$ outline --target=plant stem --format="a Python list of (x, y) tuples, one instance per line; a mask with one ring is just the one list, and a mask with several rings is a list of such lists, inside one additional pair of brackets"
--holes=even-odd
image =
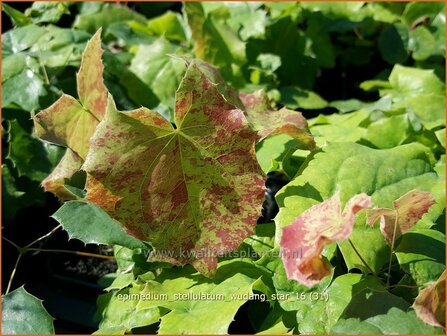
[(114, 260), (116, 258), (113, 256), (109, 256), (98, 254), (91, 253), (78, 251), (65, 250), (59, 249), (50, 249), (32, 248), (28, 248), (25, 250), (30, 251), (49, 252), (63, 253), (74, 254), (82, 256), (92, 257), (110, 260)]
[(59, 224), (59, 225), (52, 229), (51, 231), (44, 235), (38, 238), (24, 247), (24, 249), (27, 249), (34, 244), (52, 235), (55, 231), (61, 227), (62, 227), (62, 224)]
[(398, 221), (398, 212), (396, 208), (395, 213), (395, 218), (393, 234), (391, 244), (391, 248), (389, 261), (387, 278), (387, 282), (386, 284), (388, 288), (390, 280), (391, 274), (390, 276), (392, 261), (392, 259), (394, 251), (394, 246), (396, 233)]
[(360, 254), (354, 245), (350, 238), (348, 240), (350, 244), (354, 251), (357, 255), (364, 265), (369, 271), (370, 273), (375, 274), (375, 273), (371, 268)]
[(3, 239), (12, 245), (20, 252), (22, 249), (22, 248), (7, 238), (3, 236), (2, 237)]
[(10, 290), (15, 274), (20, 260), (22, 256), (22, 252), (21, 254), (20, 252), (18, 256), (9, 280), (5, 294), (8, 294)]

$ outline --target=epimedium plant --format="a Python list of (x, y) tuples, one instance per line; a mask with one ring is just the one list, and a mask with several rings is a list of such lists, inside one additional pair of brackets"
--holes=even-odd
[[(339, 18), (358, 6), (267, 4), (272, 26), (255, 24), (266, 17), (265, 8), (246, 6), (244, 10), (204, 3), (186, 3), (185, 10), (189, 31), (183, 17), (170, 12), (147, 23), (134, 12), (123, 11), (126, 21), (121, 22), (142, 34), (166, 36), (154, 42), (155, 50), (143, 45), (130, 65), (161, 101), (172, 101), (172, 107), (159, 105), (156, 112), (144, 107), (122, 112), (116, 107), (125, 105), (113, 85), (107, 85), (107, 55), (101, 48), (101, 30), (97, 31), (85, 46), (76, 80), (78, 92), (63, 96), (33, 117), (35, 134), (48, 143), (66, 147), (65, 154), (50, 158), (56, 168), (42, 181), (42, 186), (65, 202), (53, 216), (70, 236), (86, 243), (113, 244), (118, 268), (113, 280), (98, 299), (99, 334), (125, 334), (149, 326), (160, 334), (206, 333), (226, 334), (236, 314), (245, 303), (250, 305), (249, 317), (257, 333), (443, 333), (445, 310), (444, 294), (445, 284), (444, 182), (445, 178), (445, 86), (433, 71), (398, 65), (394, 66), (387, 80), (366, 81), (360, 86), (365, 90), (379, 90), (380, 98), (377, 102), (344, 101), (331, 104), (341, 113), (306, 120), (299, 112), (274, 107), (275, 90), (261, 90), (238, 94), (227, 82), (239, 87), (244, 80), (244, 41), (250, 41), (264, 51), (263, 36), (287, 29), (307, 16), (309, 27), (295, 38), (315, 40), (322, 14)], [(53, 332), (51, 319), (37, 299), (21, 288), (3, 296), (3, 333), (36, 333)], [(390, 21), (381, 35), (381, 44), (418, 20), (418, 6), (408, 6), (400, 17), (397, 10), (374, 4), (359, 8), (359, 17), (366, 17), (373, 6), (384, 20)], [(256, 224), (264, 197), (266, 173), (281, 173), (290, 182), (275, 195), (280, 210), (273, 223)], [(278, 71), (277, 58), (263, 54), (257, 67), (250, 68), (252, 80), (290, 85), (287, 71), (289, 58), (280, 52), (283, 69)], [(175, 97), (161, 98), (170, 94), (155, 80), (158, 76), (141, 65), (146, 54), (161, 58), (177, 91)], [(94, 34), (98, 21), (109, 34), (126, 33), (97, 13), (81, 15), (75, 24)], [(196, 59), (183, 50), (174, 50), (171, 41), (188, 41), (188, 33), (193, 35)], [(329, 55), (315, 46), (305, 52), (303, 63), (313, 64), (312, 53)], [(20, 329), (22, 316), (39, 317), (39, 330), (30, 319), (26, 329)], [(331, 67), (331, 58), (318, 57), (319, 67)], [(437, 10), (429, 11), (430, 25), (436, 25)], [(113, 7), (104, 7), (105, 16), (120, 13)], [(26, 18), (40, 17), (37, 7)], [(27, 19), (8, 9), (21, 23)], [(56, 18), (66, 7), (53, 9)], [(168, 58), (167, 52), (183, 55)], [(284, 105), (297, 108), (297, 101)], [(401, 55), (387, 55), (389, 61)], [(425, 59), (412, 51), (413, 58)]]

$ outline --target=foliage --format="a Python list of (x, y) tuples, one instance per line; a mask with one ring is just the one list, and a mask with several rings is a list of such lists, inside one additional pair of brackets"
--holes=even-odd
[[(45, 206), (46, 195), (40, 185), (65, 202), (53, 216), (72, 237), (88, 243), (113, 245), (119, 270), (98, 300), (99, 334), (120, 334), (136, 332), (143, 326), (161, 334), (206, 333), (226, 334), (232, 327), (234, 319), (248, 307), (247, 317), (256, 333), (443, 333), (445, 304), (439, 285), (445, 283), (445, 82), (445, 3), (323, 2), (232, 2), (142, 3), (130, 7), (107, 3), (35, 3), (21, 13), (10, 3), (1, 5), (14, 27), (2, 34), (2, 135), (3, 139), (2, 188), (5, 226), (14, 224), (16, 213), (36, 204)], [(20, 288), (3, 296), (3, 333), (52, 333), (52, 321), (38, 300)], [(273, 223), (259, 223), (267, 173), (281, 175), (287, 184), (275, 195), (279, 211)], [(290, 261), (283, 252), (302, 247), (304, 258)], [(15, 321), (27, 319), (33, 329), (20, 329)]]

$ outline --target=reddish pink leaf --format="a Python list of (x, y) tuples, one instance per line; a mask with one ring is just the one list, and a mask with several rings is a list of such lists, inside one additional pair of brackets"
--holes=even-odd
[(258, 136), (249, 126), (242, 111), (233, 102), (232, 94), (221, 79), (215, 68), (196, 60), (190, 63), (176, 95), (175, 110), (176, 128), (158, 114), (145, 108), (124, 112), (117, 111), (111, 97), (104, 120), (100, 124), (91, 140), (91, 149), (83, 167), (89, 175), (88, 199), (104, 208), (109, 214), (124, 226), (129, 233), (138, 238), (150, 242), (155, 249), (150, 260), (162, 260), (181, 265), (191, 263), (203, 274), (212, 275), (217, 265), (217, 255), (236, 249), (244, 239), (252, 233), (261, 209), (264, 192), (264, 177), (256, 160), (253, 148)]
[(283, 108), (277, 111), (274, 111), (264, 90), (260, 90), (251, 94), (241, 93), (239, 96), (242, 102), (245, 107), (245, 111), (248, 119), (254, 128), (258, 133), (261, 140), (269, 135), (280, 134), (286, 134), (292, 136), (301, 143), (301, 149), (315, 149), (315, 141), (308, 128), (307, 122), (300, 112), (290, 110)]
[(414, 302), (413, 307), (415, 310), (417, 315), (420, 319), (426, 323), (436, 327), (441, 327), (445, 328), (445, 318), (446, 314), (445, 307), (446, 285), (446, 275), (444, 271), (437, 281), (426, 288), (419, 293)]
[(371, 200), (369, 196), (363, 193), (352, 197), (347, 203), (343, 211), (341, 209), (340, 195), (337, 191), (332, 197), (317, 205), (313, 206), (304, 212), (290, 225), (283, 228), (280, 245), (282, 250), (281, 255), (286, 271), (288, 279), (294, 279), (303, 284), (310, 287), (319, 282), (321, 279), (330, 274), (330, 265), (323, 259), (321, 255), (324, 245), (337, 241), (347, 239), (352, 232), (355, 216), (358, 211), (371, 205)]
[(393, 202), (393, 209), (381, 208), (371, 209), (367, 211), (367, 222), (371, 227), (380, 217), (380, 229), (387, 242), (391, 246), (393, 246), (393, 234), (394, 236), (394, 242), (405, 232), (415, 225), (435, 202), (434, 196), (429, 192), (425, 192), (417, 190), (412, 190)]

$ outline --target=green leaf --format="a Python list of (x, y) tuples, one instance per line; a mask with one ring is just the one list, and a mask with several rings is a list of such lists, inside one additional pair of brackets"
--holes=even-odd
[(406, 312), (394, 307), (390, 309), (386, 315), (380, 315), (363, 320), (351, 318), (339, 320), (330, 333), (339, 334), (410, 334), (443, 334), (442, 329), (429, 326), (418, 319), (413, 311)]
[(394, 24), (386, 27), (382, 32), (379, 38), (379, 49), (383, 57), (389, 64), (405, 63), (408, 57), (407, 47), (408, 35), (408, 30), (406, 26), (402, 24)]
[(118, 274), (111, 284), (106, 288), (103, 289), (106, 291), (110, 291), (114, 289), (120, 290), (124, 288), (129, 286), (135, 279), (135, 275), (132, 273), (120, 273), (122, 274)]
[(43, 143), (31, 135), (20, 126), (17, 120), (10, 121), (9, 140), (9, 149), (7, 158), (11, 160), (16, 168), (20, 176), (26, 176), (33, 180), (40, 182), (50, 173), (63, 154), (63, 150), (57, 146)]
[(240, 37), (245, 41), (251, 38), (260, 38), (264, 37), (266, 27), (268, 18), (264, 9), (260, 8), (263, 4), (255, 2), (252, 3), (248, 2), (233, 2), (227, 4), (230, 15), (227, 22), (234, 32), (239, 32)]
[(230, 66), (233, 63), (241, 65), (245, 62), (245, 45), (220, 17), (218, 11), (212, 11), (206, 14), (203, 3), (185, 2), (184, 7), (195, 43), (194, 50), (197, 57), (220, 67)]
[(42, 78), (30, 69), (25, 68), (23, 71), (2, 83), (2, 108), (11, 104), (16, 104), (25, 110), (32, 111), (41, 108), (40, 99), (47, 94), (44, 82)]
[(28, 16), (35, 23), (55, 23), (59, 21), (63, 14), (71, 14), (68, 8), (70, 4), (62, 2), (47, 2), (43, 1), (41, 2), (34, 2), (25, 12), (26, 16)]
[(437, 42), (434, 36), (425, 26), (419, 26), (414, 29), (410, 31), (409, 49), (413, 51), (412, 55), (414, 59), (418, 61), (425, 60), (431, 56), (439, 53), (443, 56), (442, 50), (439, 50)]
[(130, 70), (134, 73), (145, 83), (149, 86), (162, 104), (168, 108), (170, 112), (166, 116), (168, 120), (173, 121), (174, 97), (181, 80), (184, 73), (184, 62), (180, 59), (171, 56), (168, 54), (174, 54), (182, 50), (180, 48), (168, 42), (165, 38), (162, 37), (150, 45), (140, 45), (136, 54), (131, 63)]
[(144, 108), (126, 112), (119, 112), (110, 98), (106, 117), (98, 127), (91, 141), (89, 155), (83, 167), (92, 179), (88, 188), (87, 198), (103, 207), (132, 234), (143, 240), (149, 240), (156, 251), (150, 260), (167, 261), (181, 264), (192, 263), (201, 272), (211, 275), (217, 264), (216, 254), (232, 251), (252, 232), (259, 214), (264, 196), (262, 172), (258, 165), (252, 148), (258, 135), (250, 129), (242, 111), (230, 102), (238, 103), (237, 96), (224, 83), (216, 69), (200, 61), (193, 61), (188, 68), (176, 95), (175, 122), (176, 128), (158, 114)]
[(160, 310), (156, 307), (143, 310), (135, 310), (139, 302), (139, 299), (131, 299), (132, 295), (136, 296), (138, 298), (143, 287), (141, 285), (137, 285), (107, 294), (99, 295), (97, 302), (98, 310), (97, 315), (101, 317), (99, 328), (94, 334), (120, 334), (131, 333), (132, 328), (147, 326), (156, 323), (160, 317)]
[(107, 215), (104, 211), (94, 204), (82, 201), (68, 201), (51, 216), (60, 223), (67, 232), (70, 238), (78, 239), (86, 244), (90, 243), (97, 244), (116, 244), (133, 249), (142, 248), (146, 246), (143, 242), (127, 234), (118, 223)]
[(29, 48), (34, 45), (39, 38), (45, 33), (45, 29), (41, 27), (34, 25), (28, 25), (26, 26), (10, 30), (2, 34), (2, 45), (3, 57), (7, 56), (11, 54), (20, 52)]
[(299, 325), (298, 327), (301, 334), (329, 334), (343, 312), (350, 302), (354, 295), (367, 288), (371, 288), (379, 290), (384, 289), (377, 278), (370, 276), (365, 277), (359, 274), (346, 274), (337, 277), (324, 293), (329, 297), (327, 301), (320, 300), (315, 302), (305, 314), (302, 320), (298, 321)]
[[(333, 143), (323, 148), (322, 152), (315, 155), (301, 174), (275, 195), (280, 211), (275, 220), (279, 228), (289, 225), (295, 218), (307, 209), (332, 195), (338, 189), (341, 193), (342, 204), (352, 196), (363, 192), (371, 196), (375, 205), (389, 207), (392, 201), (413, 188), (422, 188), (427, 191), (435, 187), (438, 180), (437, 174), (433, 171), (429, 151), (423, 146), (415, 143), (384, 150), (377, 150), (351, 143)], [(351, 240), (363, 258), (374, 271), (378, 272), (388, 260), (389, 250), (378, 228), (373, 229), (365, 226), (365, 216), (359, 215), (352, 234)], [(357, 268), (368, 271), (347, 242), (343, 242), (339, 244), (348, 269)]]
[(418, 286), (425, 286), (430, 282), (438, 279), (441, 274), (445, 269), (445, 235), (439, 231), (423, 229), (415, 229), (403, 234), (396, 251), (396, 256), (403, 270), (412, 276)]
[[(192, 272), (190, 266), (182, 269), (172, 269), (164, 270), (160, 276), (153, 281), (147, 281), (144, 289), (141, 294), (153, 295), (153, 300), (139, 300), (136, 312), (159, 306), (167, 308), (171, 311), (162, 317), (159, 330), (159, 334), (224, 334), (228, 332), (228, 328), (240, 306), (242, 306), (257, 287), (262, 276), (268, 274), (253, 264), (239, 260), (220, 262), (213, 282), (199, 274)], [(219, 312), (219, 319), (214, 318), (216, 312)]]
[(419, 19), (425, 17), (432, 18), (440, 12), (444, 12), (444, 4), (441, 2), (428, 2), (426, 3), (410, 3), (406, 6), (402, 16), (407, 25), (412, 25)]
[(26, 15), (10, 6), (5, 3), (2, 3), (2, 11), (4, 11), (9, 17), (15, 26), (25, 26), (32, 23), (32, 22)]
[(11, 223), (14, 219), (16, 212), (24, 205), (19, 202), (19, 198), (25, 194), (25, 192), (19, 190), (16, 179), (15, 179), (10, 170), (6, 164), (2, 164), (2, 201), (3, 217), (6, 223)]
[(97, 30), (101, 28), (106, 31), (109, 25), (122, 21), (129, 21), (133, 20), (143, 24), (147, 21), (144, 16), (132, 10), (128, 7), (117, 4), (110, 4), (103, 7), (100, 12), (81, 14), (76, 17), (74, 24), (74, 28), (86, 31), (92, 34), (94, 34)]
[(397, 333), (406, 334), (437, 334), (443, 331), (427, 325), (418, 319), (414, 311), (407, 311), (409, 307), (409, 303), (398, 297), (384, 291), (379, 291), (371, 289), (365, 289), (354, 295), (351, 301), (344, 311), (340, 320), (336, 323), (332, 329), (331, 333), (361, 333), (361, 334), (373, 332), (383, 334)]
[(164, 36), (166, 39), (176, 41), (186, 41), (186, 36), (183, 19), (180, 14), (171, 11), (167, 11), (166, 13), (158, 17), (152, 19), (147, 22), (147, 27), (150, 33), (154, 34), (158, 36)]
[(286, 106), (291, 109), (296, 109), (300, 108), (307, 109), (321, 109), (327, 107), (328, 103), (320, 96), (313, 91), (305, 90), (301, 89), (297, 87), (285, 87), (280, 89), (281, 97), (281, 102)]
[(2, 334), (54, 334), (53, 319), (47, 312), (43, 306), (42, 301), (27, 292), (23, 286), (7, 294), (2, 296)]
[(377, 120), (369, 125), (363, 138), (371, 145), (377, 148), (383, 149), (396, 147), (404, 143), (409, 136), (412, 130), (407, 115), (397, 115)]

